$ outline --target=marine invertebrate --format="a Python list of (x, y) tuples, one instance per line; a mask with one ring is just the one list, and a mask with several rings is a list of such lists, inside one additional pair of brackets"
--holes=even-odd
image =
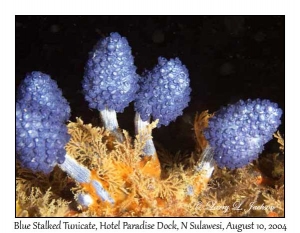
[[(135, 109), (136, 113), (135, 122), (136, 133), (140, 132), (150, 121), (151, 115), (154, 120), (159, 119), (158, 124), (158, 128), (161, 125), (167, 125), (181, 115), (184, 108), (187, 107), (190, 97), (191, 88), (189, 86), (189, 76), (187, 68), (184, 66), (178, 58), (168, 60), (162, 57), (158, 57), (158, 64), (150, 71), (146, 72), (140, 83), (140, 87), (135, 102)], [(149, 139), (145, 148), (145, 154), (151, 155), (155, 153), (155, 149), (152, 140)]]
[(16, 150), (18, 158), (23, 166), (33, 170), (34, 171), (41, 171), (45, 173), (50, 173), (56, 164), (62, 164), (65, 160), (65, 151), (64, 147), (70, 137), (67, 133), (67, 129), (64, 125), (65, 121), (70, 117), (70, 108), (66, 100), (62, 95), (61, 91), (57, 86), (56, 82), (51, 79), (49, 75), (44, 74), (40, 72), (33, 72), (28, 74), (20, 85), (18, 91), (16, 107)]
[(18, 97), (16, 105), (16, 148), (17, 156), (22, 166), (30, 169), (36, 172), (40, 171), (47, 174), (51, 172), (56, 164), (58, 165), (79, 183), (92, 183), (96, 193), (105, 200), (113, 202), (109, 195), (104, 190), (99, 182), (91, 179), (91, 174), (89, 170), (75, 161), (72, 157), (66, 154), (65, 146), (70, 138), (65, 122), (69, 118), (70, 112), (70, 108), (66, 100), (63, 96), (55, 81), (51, 79), (49, 75), (44, 74), (40, 72), (33, 72), (28, 74), (20, 85), (18, 91)]
[(62, 95), (62, 91), (58, 87), (56, 82), (48, 75), (38, 71), (33, 71), (25, 76), (18, 88), (17, 94), (17, 98), (18, 102), (26, 103), (32, 107), (38, 106), (43, 108), (43, 114), (47, 115), (55, 121), (59, 121), (64, 122), (68, 120), (70, 116), (70, 107), (66, 99)]
[(282, 114), (282, 111), (277, 104), (270, 101), (257, 99), (253, 100), (248, 99), (247, 101), (239, 100), (236, 104), (221, 108), (209, 121), (209, 127), (203, 132), (210, 145), (214, 150), (214, 158), (220, 167), (227, 167), (231, 169), (242, 167), (249, 163), (258, 157), (259, 153), (263, 152), (264, 144), (271, 140), (273, 134), (281, 123), (280, 118)]
[(138, 89), (138, 76), (136, 73), (136, 68), (133, 63), (133, 57), (131, 54), (131, 49), (126, 38), (117, 33), (115, 32), (110, 34), (110, 36), (103, 39), (98, 42), (89, 56), (85, 69), (84, 78), (82, 84), (83, 89), (86, 101), (89, 103), (89, 107), (100, 111), (100, 115), (104, 125), (104, 127), (113, 132), (119, 139), (122, 135), (118, 131), (119, 128), (116, 115), (117, 112), (123, 112), (124, 108), (132, 101), (135, 99), (135, 94)]
[(163, 125), (168, 125), (170, 122), (175, 120), (178, 116), (182, 114), (183, 109), (188, 106), (188, 102), (190, 101), (190, 95), (191, 89), (189, 86), (189, 76), (187, 68), (184, 66), (178, 58), (168, 60), (162, 57), (158, 57), (158, 63), (152, 70), (145, 73), (145, 75), (141, 81), (141, 87), (137, 94), (137, 97), (135, 103), (135, 110), (139, 113), (142, 120), (147, 121), (152, 116), (154, 120), (159, 119), (158, 126)]

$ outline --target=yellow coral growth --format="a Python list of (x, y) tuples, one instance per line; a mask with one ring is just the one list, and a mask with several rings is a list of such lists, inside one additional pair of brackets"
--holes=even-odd
[(279, 149), (283, 152), (284, 152), (284, 140), (281, 135), (279, 131), (278, 131), (272, 135), (276, 138), (277, 138), (277, 141), (280, 145)]
[(194, 122), (194, 127), (196, 139), (197, 145), (197, 147), (200, 151), (201, 152), (205, 149), (208, 143), (205, 138), (203, 134), (203, 130), (208, 127), (208, 124), (209, 118), (213, 116), (213, 114), (209, 114), (208, 111), (208, 110), (204, 111), (199, 114), (196, 114)]
[(53, 198), (53, 194), (50, 189), (43, 193), (41, 191), (38, 187), (33, 187), (28, 197), (20, 188), (22, 186), (18, 185), (19, 190), (17, 191), (16, 212), (16, 216), (19, 217), (49, 217), (47, 216), (64, 217), (67, 213), (69, 209), (68, 205), (70, 203), (60, 198), (56, 199)]
[[(102, 128), (92, 127), (90, 124), (86, 125), (78, 118), (76, 123), (70, 123), (68, 126), (71, 139), (66, 148), (68, 154), (87, 167), (92, 171), (92, 179), (98, 180), (109, 193), (114, 200), (116, 204), (103, 203), (94, 192), (93, 187), (89, 184), (81, 184), (82, 189), (80, 192), (89, 193), (94, 200), (93, 204), (87, 209), (94, 215), (101, 216), (105, 215), (118, 216), (150, 216), (159, 215), (164, 216), (172, 214), (177, 215), (186, 214), (188, 209), (185, 205), (188, 205), (186, 198), (187, 188), (194, 185), (195, 183), (200, 184), (202, 179), (201, 173), (194, 174), (190, 171), (180, 170), (180, 172), (175, 170), (162, 178), (160, 163), (157, 155), (149, 156), (143, 156), (143, 149), (150, 131), (156, 126), (157, 122), (152, 123), (148, 128), (148, 132), (143, 132), (139, 135), (133, 141), (126, 131), (123, 131), (124, 137), (124, 142), (119, 142), (109, 135), (109, 133)], [(174, 210), (174, 203), (186, 203), (184, 204), (176, 204), (180, 210), (179, 212)], [(200, 186), (195, 190), (195, 195), (200, 193)]]

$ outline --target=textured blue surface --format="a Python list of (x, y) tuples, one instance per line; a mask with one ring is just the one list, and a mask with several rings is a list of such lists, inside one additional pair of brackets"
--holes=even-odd
[(135, 99), (135, 94), (138, 89), (138, 76), (136, 73), (136, 68), (133, 62), (133, 57), (131, 54), (131, 48), (128, 44), (126, 38), (122, 37), (117, 33), (111, 33), (110, 36), (98, 42), (91, 53), (90, 53), (88, 61), (85, 67), (85, 72), (82, 84), (86, 101), (88, 101), (90, 108), (97, 109), (100, 111), (105, 109), (106, 107), (117, 112), (123, 112), (124, 108), (128, 106), (130, 102)]
[(57, 86), (56, 82), (47, 75), (40, 72), (32, 72), (25, 77), (18, 90), (16, 108), (16, 147), (17, 157), (21, 163), (21, 165), (34, 171), (40, 171), (46, 173), (51, 172), (56, 164), (60, 164), (64, 162), (66, 152), (64, 148), (70, 137), (67, 132), (67, 128), (64, 123), (69, 118), (70, 112), (70, 108), (66, 100), (62, 95), (61, 91)]
[(220, 167), (226, 167), (232, 169), (242, 167), (245, 165), (258, 158), (258, 155), (264, 150), (264, 144), (271, 140), (273, 134), (281, 123), (280, 118), (282, 114), (282, 111), (275, 102), (274, 104), (268, 100), (259, 100), (261, 99), (252, 100), (248, 99), (247, 101), (240, 101), (233, 105), (229, 105), (220, 109), (209, 121), (209, 125), (204, 134), (210, 145), (210, 146), (214, 148), (214, 158)]
[(178, 116), (182, 114), (183, 109), (188, 106), (188, 102), (190, 101), (190, 95), (191, 89), (189, 86), (189, 76), (188, 71), (178, 58), (168, 60), (162, 57), (158, 57), (158, 65), (156, 65), (152, 71), (146, 72), (145, 77), (141, 78), (140, 86), (135, 103), (135, 110), (141, 115), (141, 119), (144, 121), (148, 120), (152, 116), (155, 120), (159, 119), (158, 127), (161, 125), (168, 125), (170, 122), (175, 120)]
[(62, 91), (58, 87), (56, 82), (48, 75), (38, 71), (33, 71), (35, 72), (28, 73), (25, 78), (21, 83), (18, 89), (17, 95), (17, 99), (22, 101), (23, 103), (27, 103), (33, 105), (38, 105), (43, 106), (44, 111), (48, 112), (50, 115), (49, 117), (56, 119), (60, 121), (67, 121), (70, 116), (70, 107), (66, 99), (62, 97)]

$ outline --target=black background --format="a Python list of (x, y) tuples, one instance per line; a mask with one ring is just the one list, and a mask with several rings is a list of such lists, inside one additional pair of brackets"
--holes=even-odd
[[(135, 58), (135, 64), (138, 68), (137, 72), (141, 74), (145, 69), (151, 70), (157, 62), (158, 55), (168, 58), (179, 57), (189, 70), (192, 91), (190, 104), (185, 110), (183, 115), (168, 126), (163, 126), (153, 132), (154, 140), (170, 151), (174, 152), (178, 151), (193, 150), (194, 144), (192, 125), (196, 113), (207, 109), (213, 112), (217, 110), (222, 106), (235, 103), (240, 99), (257, 98), (265, 98), (278, 103), (284, 112), (285, 82), (285, 69), (284, 56), (285, 22), (284, 16), (16, 16), (16, 89), (27, 72), (38, 70), (48, 74), (57, 82), (71, 106), (72, 112), (71, 120), (75, 121), (75, 117), (81, 117), (86, 123), (91, 122), (97, 125), (98, 112), (88, 108), (81, 91), (81, 83), (83, 76), (84, 68), (89, 53), (98, 40), (112, 32), (118, 32), (128, 40)], [(134, 112), (132, 103), (122, 114), (118, 114), (119, 124), (133, 135), (134, 130), (133, 125)], [(279, 130), (284, 134), (284, 115)]]

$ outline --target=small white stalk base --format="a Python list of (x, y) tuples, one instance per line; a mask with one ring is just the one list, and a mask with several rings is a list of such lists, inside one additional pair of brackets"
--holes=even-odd
[[(92, 183), (93, 187), (94, 187), (97, 194), (102, 200), (103, 201), (107, 201), (110, 203), (114, 203), (114, 200), (110, 197), (109, 193), (105, 190), (100, 182), (95, 180), (91, 180), (91, 174), (90, 170), (80, 164), (73, 158), (70, 155), (66, 154), (65, 158), (66, 158), (64, 163), (59, 165), (60, 168), (76, 181), (79, 183)], [(88, 200), (87, 196), (85, 200)]]
[(210, 178), (214, 170), (214, 165), (215, 163), (213, 158), (214, 152), (212, 147), (208, 145), (207, 146), (203, 152), (202, 153), (202, 159), (197, 163), (196, 167), (196, 171), (206, 171), (205, 176), (208, 180)]
[[(136, 113), (135, 116), (135, 130), (136, 136), (144, 131), (145, 133), (147, 129), (147, 127), (149, 124), (149, 120), (145, 121), (142, 120), (139, 113)], [(146, 142), (145, 146), (143, 150), (145, 154), (145, 155), (150, 156), (154, 155), (156, 152), (156, 150), (152, 139), (148, 139)], [(151, 133), (147, 136), (151, 137)]]
[(115, 110), (110, 110), (112, 109), (105, 108), (105, 109), (100, 111), (100, 117), (102, 121), (105, 128), (106, 129), (110, 131), (117, 139), (119, 142), (123, 142), (124, 141), (124, 137), (120, 131), (119, 132), (119, 127)]

